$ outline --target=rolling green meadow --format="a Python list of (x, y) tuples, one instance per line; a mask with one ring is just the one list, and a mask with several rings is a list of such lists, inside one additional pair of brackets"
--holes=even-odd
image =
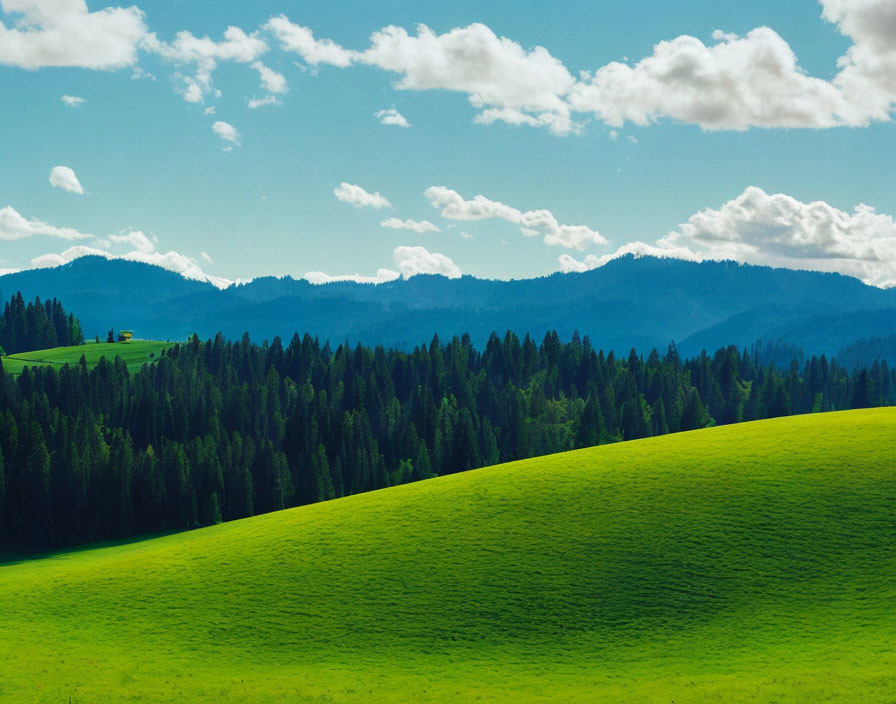
[(791, 417), (699, 430), (520, 461), (126, 544), (59, 553), (0, 566), (0, 702), (534, 701), (693, 702), (894, 702), (896, 690), (896, 409), (877, 409)]
[(122, 358), (131, 373), (138, 370), (143, 364), (154, 361), (162, 351), (172, 346), (172, 343), (157, 341), (136, 339), (126, 342), (105, 343), (88, 342), (82, 345), (59, 347), (9, 355), (2, 357), (3, 369), (17, 376), (25, 366), (44, 366), (51, 365), (59, 368), (65, 364), (73, 365), (78, 364), (82, 355), (85, 357), (88, 367), (93, 369), (103, 356), (111, 363), (117, 355)]

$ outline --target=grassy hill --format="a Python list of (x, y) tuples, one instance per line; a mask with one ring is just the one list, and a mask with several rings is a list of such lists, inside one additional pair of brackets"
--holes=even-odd
[(144, 364), (158, 358), (161, 351), (170, 347), (172, 343), (149, 340), (135, 340), (126, 342), (106, 343), (89, 342), (84, 345), (61, 347), (15, 354), (2, 357), (3, 369), (14, 374), (19, 374), (25, 366), (51, 365), (60, 367), (67, 363), (71, 365), (77, 364), (83, 354), (89, 367), (94, 367), (103, 356), (110, 362), (117, 356), (122, 357), (130, 371), (136, 371)]
[(770, 420), (650, 439), (518, 462), (126, 545), (92, 549), (0, 566), (0, 702), (42, 702), (499, 701), (730, 702), (892, 702), (896, 678), (896, 410), (878, 409)]

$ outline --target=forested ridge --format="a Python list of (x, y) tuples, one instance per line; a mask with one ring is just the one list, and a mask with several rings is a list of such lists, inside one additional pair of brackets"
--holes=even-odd
[(721, 424), (797, 413), (890, 404), (894, 396), (894, 376), (885, 363), (852, 372), (821, 356), (783, 369), (761, 363), (759, 353), (731, 347), (683, 361), (673, 345), (663, 354), (616, 356), (596, 350), (586, 336), (564, 343), (552, 332), (539, 344), (509, 332), (502, 338), (493, 335), (481, 352), (465, 336), (443, 343), (437, 338), (409, 353), (359, 346), (321, 344), (310, 336), (256, 345), (246, 336), (237, 342), (192, 339), (171, 349), (156, 362), (131, 375), (119, 357), (90, 369), (84, 364), (26, 369), (19, 377), (0, 373), (0, 543), (6, 551), (40, 549), (165, 530), (185, 529), (501, 462), (593, 445)]
[(18, 292), (4, 306), (3, 316), (0, 320), (0, 354), (12, 354), (61, 346), (80, 345), (84, 340), (79, 320), (72, 313), (66, 314), (61, 303), (54, 298), (43, 303), (38, 296), (35, 301), (25, 304), (22, 294)]

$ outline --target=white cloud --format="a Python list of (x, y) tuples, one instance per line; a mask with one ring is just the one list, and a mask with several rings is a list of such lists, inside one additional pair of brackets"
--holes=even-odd
[(473, 235), (465, 231), (461, 231), (460, 234), (462, 238), (467, 239), (473, 239)]
[(268, 45), (255, 32), (248, 34), (239, 27), (230, 26), (225, 30), (222, 41), (214, 41), (207, 36), (198, 37), (187, 31), (178, 32), (172, 42), (162, 42), (153, 34), (146, 37), (142, 43), (143, 47), (175, 65), (189, 67), (192, 71), (191, 75), (176, 74), (179, 86), (179, 91), (187, 102), (200, 103), (213, 91), (212, 75), (219, 62), (230, 62), (246, 64), (252, 64), (268, 50)]
[(290, 22), (284, 15), (269, 19), (264, 28), (274, 33), (284, 50), (297, 53), (310, 65), (327, 64), (345, 68), (353, 64), (367, 64), (401, 75), (395, 87), (400, 90), (447, 90), (465, 93), (474, 107), (482, 111), (475, 120), (486, 123), (497, 121), (545, 126), (561, 135), (576, 129), (563, 96), (574, 84), (574, 78), (561, 62), (540, 46), (527, 51), (520, 44), (504, 37), (498, 37), (487, 25), (476, 23), (438, 35), (425, 25), (418, 25), (414, 36), (401, 27), (387, 26), (372, 34), (369, 47), (363, 51), (349, 50), (328, 39), (315, 39), (311, 29)]
[(214, 262), (213, 261), (211, 257), (207, 252), (203, 251), (199, 254), (204, 260), (210, 264)]
[(72, 108), (79, 107), (87, 102), (85, 98), (77, 96), (68, 95), (64, 95), (60, 97), (61, 102), (67, 106)]
[(768, 27), (760, 27), (741, 37), (715, 33), (716, 44), (708, 46), (695, 37), (683, 36), (657, 44), (652, 55), (631, 66), (615, 61), (590, 74), (585, 74), (570, 93), (570, 105), (576, 112), (589, 112), (611, 126), (620, 127), (629, 122), (644, 126), (664, 117), (698, 125), (707, 130), (744, 130), (750, 127), (829, 127), (843, 123), (850, 110), (837, 88), (829, 82), (808, 76), (798, 65), (795, 54), (785, 40)]
[(231, 124), (221, 121), (216, 121), (212, 126), (212, 131), (220, 138), (225, 141), (238, 145), (240, 144), (241, 136), (238, 130)]
[(191, 103), (202, 103), (204, 100), (204, 92), (202, 87), (198, 81), (190, 77), (182, 77), (183, 83), (182, 94), (185, 101)]
[(375, 115), (383, 125), (396, 126), (407, 128), (411, 127), (411, 126), (407, 119), (394, 108), (379, 110)]
[(461, 278), (461, 272), (458, 266), (447, 256), (439, 253), (433, 253), (421, 246), (399, 246), (394, 250), (393, 258), (402, 276), (406, 279), (418, 274), (436, 274), (451, 278)]
[(477, 195), (471, 200), (465, 200), (459, 193), (444, 186), (434, 186), (427, 189), (424, 194), (434, 208), (441, 209), (441, 215), (447, 219), (473, 221), (494, 218), (504, 219), (519, 226), (522, 233), (527, 236), (543, 236), (545, 244), (582, 250), (589, 244), (605, 244), (606, 240), (599, 232), (583, 225), (561, 225), (550, 211), (542, 209), (523, 212), (509, 205)]
[(66, 166), (58, 165), (52, 168), (49, 177), (49, 181), (52, 186), (72, 193), (83, 194), (84, 190), (72, 168)]
[(6, 14), (18, 16), (9, 28), (0, 20), (0, 63), (32, 70), (47, 67), (73, 67), (109, 70), (132, 65), (137, 61), (137, 46), (145, 35), (144, 13), (135, 6), (127, 8), (111, 7), (89, 13), (85, 0), (0, 0), (0, 7)]
[(56, 237), (67, 240), (90, 239), (93, 235), (82, 233), (72, 228), (61, 228), (50, 225), (34, 218), (28, 220), (10, 206), (0, 209), (0, 240), (17, 240), (39, 235)]
[(639, 242), (629, 243), (612, 254), (602, 257), (586, 257), (583, 262), (561, 257), (561, 268), (567, 272), (594, 268), (625, 254), (664, 256), (692, 260), (711, 259), (804, 270), (840, 273), (858, 278), (868, 284), (883, 287), (896, 286), (896, 219), (865, 204), (858, 204), (851, 212), (843, 211), (823, 201), (803, 202), (785, 194), (769, 194), (759, 188), (752, 186), (717, 209), (707, 208), (691, 216), (687, 222), (652, 245)]
[(299, 54), (306, 63), (313, 65), (326, 64), (344, 68), (350, 65), (357, 53), (345, 49), (329, 39), (319, 40), (315, 39), (311, 30), (305, 27), (290, 22), (285, 15), (281, 15), (270, 18), (263, 28), (273, 33), (280, 43), (283, 50)]
[(628, 255), (632, 255), (636, 257), (648, 256), (664, 258), (674, 258), (689, 261), (700, 261), (704, 258), (683, 247), (661, 247), (638, 241), (634, 241), (621, 246), (613, 253), (601, 256), (591, 255), (586, 255), (582, 261), (578, 260), (568, 254), (562, 254), (558, 259), (561, 271), (566, 272), (583, 272), (600, 267), (612, 260)]
[(273, 95), (269, 95), (262, 98), (253, 98), (248, 100), (247, 105), (249, 109), (258, 109), (256, 108), (272, 105), (280, 105), (281, 103), (279, 99)]
[[(306, 66), (372, 66), (397, 75), (397, 90), (446, 90), (464, 93), (477, 111), (474, 121), (481, 124), (503, 123), (546, 128), (556, 134), (579, 133), (590, 115), (615, 128), (630, 122), (644, 126), (667, 118), (696, 125), (708, 130), (743, 130), (755, 127), (825, 128), (844, 125), (861, 126), (892, 119), (896, 96), (896, 7), (891, 0), (821, 0), (822, 16), (852, 42), (832, 78), (809, 76), (786, 40), (769, 27), (758, 27), (742, 36), (717, 30), (708, 42), (688, 34), (657, 42), (651, 54), (634, 63), (615, 61), (589, 71), (571, 70), (542, 46), (526, 47), (479, 22), (438, 34), (423, 24), (411, 31), (390, 25), (372, 33), (367, 48), (352, 51), (329, 39), (317, 39), (310, 28), (293, 23), (284, 15), (272, 17), (257, 32), (228, 27), (220, 42), (182, 30), (169, 43), (146, 31), (143, 12), (135, 7), (89, 12), (84, 0), (0, 0), (0, 8), (13, 17), (9, 28), (0, 21), (0, 62), (20, 67), (69, 66), (109, 69), (136, 65), (138, 48), (155, 53), (184, 70), (175, 74), (177, 88), (187, 102), (202, 103), (213, 90), (212, 74), (220, 62), (251, 64), (259, 73), (264, 88), (274, 95), (285, 92), (287, 79), (258, 60), (269, 48), (260, 32), (269, 32), (284, 51), (300, 55)], [(407, 121), (393, 109), (377, 116), (386, 124), (405, 126)], [(148, 75), (137, 66), (135, 76)]]
[[(11, 207), (0, 208), (0, 240), (16, 240), (38, 235), (47, 235), (69, 240), (92, 240), (91, 244), (77, 244), (60, 253), (47, 253), (31, 259), (31, 266), (38, 268), (53, 267), (68, 263), (83, 256), (99, 256), (108, 259), (122, 259), (156, 265), (195, 280), (206, 281), (220, 288), (228, 286), (231, 281), (206, 274), (196, 260), (175, 251), (159, 252), (156, 247), (157, 240), (154, 236), (150, 238), (141, 231), (131, 231), (119, 234), (113, 234), (104, 239), (69, 228), (58, 228), (34, 219), (27, 220)], [(129, 251), (119, 254), (110, 252), (111, 248), (122, 248)], [(211, 264), (211, 258), (203, 251), (202, 258)]]
[(497, 201), (493, 201), (481, 195), (477, 195), (471, 200), (465, 200), (455, 191), (443, 186), (434, 186), (427, 189), (424, 194), (434, 208), (441, 208), (441, 215), (447, 219), (474, 221), (492, 218), (501, 218), (516, 223), (521, 218), (521, 212), (517, 209)]
[(614, 128), (630, 122), (645, 126), (666, 118), (697, 125), (707, 130), (744, 130), (755, 127), (825, 128), (839, 126), (864, 126), (873, 121), (890, 121), (896, 100), (896, 7), (892, 0), (821, 0), (824, 19), (833, 23), (853, 44), (838, 62), (839, 72), (830, 80), (807, 75), (787, 41), (769, 27), (757, 27), (743, 36), (717, 30), (709, 43), (687, 34), (656, 43), (652, 54), (633, 64), (617, 60), (591, 71), (572, 71), (543, 47), (526, 48), (478, 23), (439, 34), (420, 24), (415, 35), (400, 27), (388, 26), (373, 33), (366, 50), (349, 50), (328, 39), (315, 39), (311, 29), (293, 24), (283, 15), (271, 19), (264, 27), (276, 35), (284, 50), (298, 53), (310, 64), (326, 63), (343, 67), (364, 63), (399, 75), (397, 90), (447, 90), (465, 93), (478, 112), (474, 121), (482, 124), (503, 123), (547, 128), (558, 135), (579, 132), (584, 124), (577, 116), (593, 116)]
[(303, 278), (314, 284), (321, 284), (339, 281), (352, 281), (358, 283), (366, 283), (377, 284), (392, 281), (400, 277), (407, 279), (418, 274), (437, 274), (451, 278), (457, 278), (461, 277), (461, 271), (451, 259), (443, 254), (429, 252), (426, 248), (419, 246), (398, 246), (393, 252), (393, 259), (399, 271), (383, 268), (379, 268), (375, 276), (367, 276), (359, 274), (343, 275), (331, 275), (318, 271), (311, 271), (306, 273)]
[(342, 182), (339, 186), (334, 189), (334, 194), (338, 200), (345, 202), (357, 208), (368, 207), (376, 209), (391, 208), (391, 204), (388, 199), (378, 192), (374, 193), (370, 193), (361, 187), (347, 182)]
[[(233, 282), (228, 280), (206, 274), (193, 259), (175, 251), (159, 252), (153, 250), (138, 249), (118, 255), (113, 254), (102, 249), (85, 245), (76, 245), (60, 253), (49, 253), (33, 258), (30, 263), (34, 268), (48, 268), (62, 265), (84, 256), (99, 256), (110, 260), (119, 259), (140, 262), (157, 266), (179, 274), (188, 279), (208, 282), (219, 288), (225, 288)], [(143, 233), (130, 233), (121, 237), (112, 234), (109, 239), (120, 244), (133, 244), (140, 239), (134, 236)]]
[(568, 106), (562, 97), (573, 85), (574, 79), (562, 63), (541, 46), (528, 51), (519, 44), (505, 37), (498, 37), (487, 25), (475, 23), (438, 35), (425, 25), (418, 25), (416, 36), (410, 35), (405, 29), (394, 26), (386, 27), (372, 34), (370, 47), (359, 56), (357, 60), (401, 75), (396, 88), (403, 90), (447, 90), (465, 93), (475, 108), (492, 110), (479, 119), (513, 121), (519, 125), (521, 114), (527, 114), (559, 133), (569, 132), (572, 128)]
[(341, 281), (351, 281), (357, 283), (364, 283), (377, 284), (395, 280), (400, 277), (401, 273), (385, 268), (380, 268), (375, 276), (366, 276), (358, 274), (346, 275), (331, 275), (318, 271), (310, 271), (305, 274), (303, 278), (314, 284), (322, 284)]
[(123, 244), (132, 247), (137, 251), (143, 254), (152, 254), (156, 249), (155, 244), (141, 231), (132, 231), (125, 234), (119, 235), (109, 235), (108, 240), (114, 244)]
[(287, 82), (284, 76), (263, 64), (261, 61), (256, 61), (250, 66), (259, 73), (262, 88), (273, 94), (282, 94), (287, 92), (288, 87)]
[(441, 232), (440, 228), (427, 220), (419, 221), (415, 221), (411, 219), (402, 220), (396, 217), (392, 217), (381, 221), (380, 225), (385, 228), (411, 230), (418, 233), (435, 232)]
[(214, 115), (216, 112), (216, 107), (214, 106), (209, 106), (204, 109), (203, 114), (203, 115), (207, 116)]
[(156, 77), (151, 73), (147, 72), (139, 66), (135, 66), (132, 72), (131, 79), (135, 81), (145, 79), (155, 81)]
[(842, 34), (852, 39), (853, 44), (838, 62), (840, 72), (833, 81), (842, 91), (847, 101), (855, 107), (856, 113), (853, 117), (853, 124), (862, 124), (872, 121), (889, 121), (896, 101), (896, 5), (890, 0), (821, 0), (823, 8), (823, 17), (837, 25)]
[(85, 245), (75, 245), (60, 253), (49, 253), (33, 258), (30, 262), (33, 268), (50, 268), (62, 265), (70, 262), (77, 258), (85, 256), (100, 256), (106, 258), (112, 258), (109, 253), (103, 250)]
[(805, 203), (785, 194), (768, 194), (758, 187), (749, 187), (742, 194), (715, 210), (708, 208), (694, 215), (676, 230), (657, 243), (665, 247), (687, 247), (707, 258), (728, 259), (749, 263), (845, 273), (877, 286), (896, 286), (896, 223), (891, 215), (883, 214), (864, 204), (857, 205), (851, 213), (836, 208), (823, 201)]

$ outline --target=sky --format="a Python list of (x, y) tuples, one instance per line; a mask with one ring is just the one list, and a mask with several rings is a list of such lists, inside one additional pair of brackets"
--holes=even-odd
[(0, 0), (0, 272), (63, 264), (87, 253), (146, 261), (221, 286), (263, 275), (289, 275), (319, 283), (343, 277), (376, 282), (423, 273), (509, 279), (592, 269), (626, 253), (745, 262), (849, 274), (875, 286), (896, 286), (896, 127), (896, 4), (890, 0), (761, 0), (488, 2), (326, 2), (166, 0), (119, 6), (84, 0)]

